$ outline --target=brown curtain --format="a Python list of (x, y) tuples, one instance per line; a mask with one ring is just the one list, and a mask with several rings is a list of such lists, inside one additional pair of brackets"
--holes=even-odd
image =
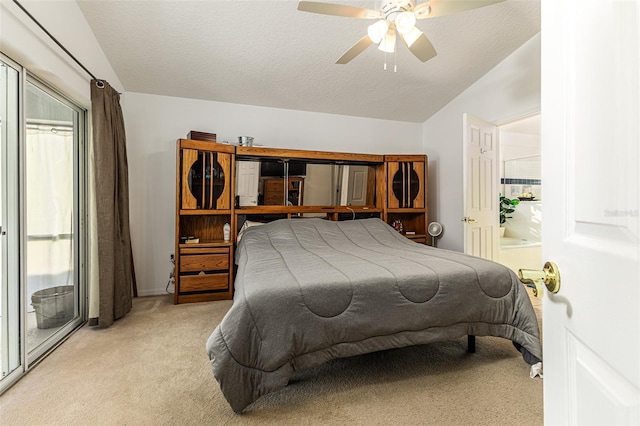
[[(135, 282), (130, 234), (128, 172), (124, 123), (120, 102), (120, 94), (104, 80), (91, 80), (92, 116), (97, 227), (99, 276), (99, 310), (97, 323), (98, 327), (107, 327), (130, 311), (132, 306), (132, 292)], [(96, 324), (94, 318), (90, 323)]]

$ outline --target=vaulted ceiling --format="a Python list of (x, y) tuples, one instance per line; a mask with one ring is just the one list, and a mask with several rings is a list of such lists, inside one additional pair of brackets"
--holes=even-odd
[[(126, 91), (298, 110), (422, 123), (533, 36), (540, 31), (540, 0), (511, 0), (462, 13), (417, 21), (417, 25), (432, 42), (438, 54), (435, 58), (423, 63), (413, 56), (404, 45), (397, 45), (396, 54), (386, 54), (387, 70), (383, 69), (385, 54), (373, 46), (344, 66), (334, 62), (365, 34), (372, 21), (308, 13), (297, 11), (297, 1), (281, 0), (226, 1), (214, 0), (205, 1), (159, 0), (147, 1), (77, 0), (80, 7)], [(337, 3), (379, 10), (381, 2), (341, 0)]]

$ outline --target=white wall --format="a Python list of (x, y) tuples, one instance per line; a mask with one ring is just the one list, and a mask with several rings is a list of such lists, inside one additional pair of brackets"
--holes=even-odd
[[(507, 131), (505, 129), (517, 124), (519, 121), (511, 124), (499, 127), (500, 165), (500, 178), (541, 179), (541, 159), (540, 134), (536, 134)], [(508, 198), (512, 198), (522, 195), (524, 191), (531, 193), (536, 199), (540, 200), (542, 195), (541, 184), (532, 184), (528, 185), (518, 184), (500, 184), (499, 189), (500, 193)]]
[[(90, 109), (90, 76), (79, 66), (58, 46), (11, 0), (0, 0), (0, 50), (41, 79), (46, 81), (85, 108)], [(107, 80), (117, 91), (124, 92), (123, 87), (109, 63), (94, 35), (75, 1), (35, 1), (23, 0), (19, 2), (52, 34), (92, 73), (98, 78)]]
[(185, 137), (190, 130), (216, 133), (218, 140), (236, 141), (239, 135), (253, 136), (256, 144), (272, 147), (363, 153), (422, 153), (422, 124), (389, 121), (206, 101), (127, 92), (124, 112), (127, 137), (130, 184), (132, 240), (139, 295), (159, 294), (165, 291), (171, 267), (168, 256), (174, 251), (175, 213), (176, 139)]
[(463, 176), (462, 161), (463, 113), (469, 113), (488, 121), (499, 124), (540, 111), (540, 35), (538, 34), (527, 42), (424, 123), (424, 148), (429, 157), (429, 221), (437, 220), (444, 225), (444, 233), (437, 246), (447, 249), (463, 251), (464, 233), (462, 218), (463, 214)]
[(499, 129), (500, 162), (538, 155), (541, 153), (540, 144), (540, 135), (535, 135), (510, 132), (506, 132)]

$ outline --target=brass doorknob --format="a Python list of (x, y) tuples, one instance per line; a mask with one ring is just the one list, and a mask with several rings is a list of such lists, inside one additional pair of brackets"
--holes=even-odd
[(536, 270), (520, 269), (518, 272), (519, 280), (525, 284), (533, 285), (534, 291), (534, 295), (538, 297), (542, 297), (543, 284), (552, 293), (557, 293), (560, 288), (560, 274), (557, 265), (553, 262), (546, 262), (544, 266), (543, 270)]
[(467, 223), (476, 223), (476, 220), (474, 218), (470, 217), (464, 217), (460, 220)]

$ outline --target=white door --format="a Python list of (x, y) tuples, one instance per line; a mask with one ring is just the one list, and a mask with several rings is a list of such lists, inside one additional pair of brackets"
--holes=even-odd
[(352, 166), (346, 166), (348, 170), (347, 194), (346, 205), (366, 206), (368, 166), (350, 165)]
[(464, 204), (465, 240), (464, 238), (465, 253), (483, 258), (497, 261), (497, 243), (499, 222), (497, 185), (498, 168), (497, 126), (468, 114), (464, 114), (463, 120), (464, 130), (463, 134), (464, 148), (463, 152), (464, 190), (466, 196)]
[(546, 424), (640, 424), (640, 238), (639, 195), (640, 89), (640, 2), (620, 0), (547, 0), (542, 3), (542, 109), (543, 260), (556, 262), (561, 276), (561, 287), (558, 294), (546, 294), (543, 303), (544, 410)]
[(240, 206), (256, 206), (258, 203), (258, 190), (260, 171), (260, 162), (256, 161), (236, 161), (236, 196), (238, 196), (238, 202)]

